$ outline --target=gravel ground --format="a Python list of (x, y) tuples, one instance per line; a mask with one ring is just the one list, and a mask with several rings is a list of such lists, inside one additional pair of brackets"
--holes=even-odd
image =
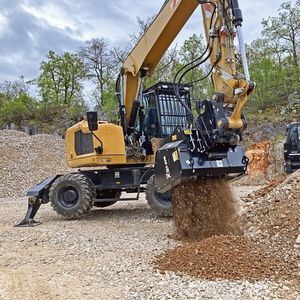
[(29, 136), (25, 133), (13, 130), (0, 130), (0, 179), (0, 198), (9, 197), (21, 197), (26, 196), (27, 190), (42, 180), (53, 175), (66, 173), (69, 170), (66, 164), (65, 151), (65, 141), (58, 137), (52, 135), (42, 134), (33, 136)]
[[(295, 281), (291, 282), (280, 280), (267, 280), (251, 282), (244, 280), (207, 280), (177, 274), (167, 271), (162, 274), (155, 269), (153, 263), (158, 255), (183, 244), (171, 238), (175, 233), (172, 220), (156, 218), (144, 200), (127, 203), (118, 203), (106, 209), (95, 209), (89, 216), (82, 220), (66, 220), (56, 214), (49, 205), (43, 205), (37, 216), (37, 220), (44, 222), (41, 226), (30, 228), (17, 228), (13, 227), (25, 214), (27, 198), (21, 198), (31, 186), (50, 175), (68, 171), (65, 161), (64, 140), (48, 135), (39, 135), (30, 137), (21, 132), (0, 130), (0, 205), (0, 299), (141, 299), (296, 299), (300, 299), (299, 283)], [(257, 202), (257, 194), (241, 202), (248, 217), (250, 234), (258, 235), (262, 223), (267, 225), (263, 230), (263, 238), (274, 240), (284, 251), (288, 249), (288, 255), (297, 258), (294, 254), (294, 243), (299, 231), (299, 207), (297, 189), (299, 182), (292, 179), (291, 183), (287, 182), (277, 187), (277, 182), (268, 188), (276, 190), (271, 196)], [(258, 189), (250, 186), (236, 186), (235, 191), (239, 198)], [(283, 199), (288, 198), (295, 194), (292, 205)], [(281, 223), (273, 223), (273, 219), (280, 219)], [(292, 247), (286, 247), (286, 240)], [(288, 210), (293, 213), (282, 212)]]
[[(119, 203), (106, 209), (94, 209), (91, 214), (83, 220), (68, 221), (57, 215), (51, 209), (50, 205), (43, 205), (37, 216), (37, 220), (45, 222), (41, 225), (33, 228), (17, 228), (13, 227), (25, 214), (26, 198), (2, 198), (0, 216), (0, 299), (140, 299), (300, 299), (300, 292), (297, 285), (282, 281), (275, 282), (266, 280), (252, 283), (245, 280), (231, 281), (225, 280), (209, 281), (168, 272), (161, 274), (153, 268), (152, 262), (155, 256), (167, 249), (173, 248), (181, 243), (169, 238), (173, 233), (173, 222), (169, 219), (159, 219), (154, 216), (144, 199), (139, 202)], [(251, 187), (235, 187), (237, 193), (241, 195), (252, 191)]]

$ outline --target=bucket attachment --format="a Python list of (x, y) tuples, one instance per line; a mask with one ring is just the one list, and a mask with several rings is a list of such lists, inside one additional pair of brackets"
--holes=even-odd
[(41, 199), (37, 197), (29, 197), (28, 200), (28, 208), (25, 217), (19, 224), (15, 225), (15, 227), (33, 227), (42, 224), (41, 222), (36, 222), (34, 219), (35, 216), (40, 207), (41, 203)]
[(229, 148), (225, 151), (208, 153), (199, 151), (192, 151), (188, 143), (184, 140), (178, 140), (180, 141), (171, 142), (166, 144), (158, 150), (156, 154), (155, 175), (155, 185), (157, 192), (164, 193), (170, 190), (185, 179), (196, 177), (211, 177), (238, 176), (245, 173), (247, 167), (248, 161), (239, 145), (234, 148)]

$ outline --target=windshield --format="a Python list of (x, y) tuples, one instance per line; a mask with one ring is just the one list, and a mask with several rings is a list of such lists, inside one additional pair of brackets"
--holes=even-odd
[(292, 143), (298, 143), (296, 142), (300, 141), (300, 125), (299, 127), (296, 123), (296, 125), (293, 125), (291, 128), (290, 135), (290, 139)]

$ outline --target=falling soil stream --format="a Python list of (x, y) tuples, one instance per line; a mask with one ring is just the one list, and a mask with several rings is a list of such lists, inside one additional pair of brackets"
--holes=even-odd
[(175, 187), (173, 193), (173, 210), (174, 220), (177, 232), (180, 237), (196, 240), (203, 239), (214, 235), (227, 234), (241, 234), (242, 230), (238, 220), (237, 207), (236, 202), (228, 182), (224, 179), (199, 179), (186, 181)]

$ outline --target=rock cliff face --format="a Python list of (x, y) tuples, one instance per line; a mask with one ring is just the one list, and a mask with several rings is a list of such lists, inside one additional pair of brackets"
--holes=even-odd
[(284, 170), (283, 147), (284, 141), (277, 142), (273, 142), (268, 140), (264, 140), (264, 141), (253, 144), (249, 146), (246, 152), (246, 155), (249, 159), (249, 163), (246, 176), (239, 180), (239, 184), (252, 185), (262, 185), (266, 184), (270, 181), (277, 179), (279, 177), (285, 176)]

